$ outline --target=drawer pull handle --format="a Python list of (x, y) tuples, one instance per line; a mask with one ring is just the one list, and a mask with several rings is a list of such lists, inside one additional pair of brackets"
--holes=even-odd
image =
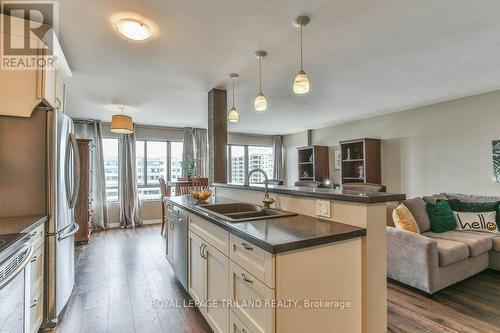
[(200, 255), (203, 259), (207, 259), (205, 255), (204, 254), (204, 248), (207, 246), (204, 244), (203, 243), (200, 247)]
[(247, 250), (251, 250), (249, 251), (253, 250), (253, 247), (248, 245), (249, 244), (243, 243), (242, 242), (242, 246)]
[(243, 273), (242, 272), (241, 276), (244, 281), (249, 283), (253, 283), (253, 280), (250, 279), (246, 277), (247, 276)]
[(35, 237), (37, 235), (37, 231), (35, 231), (29, 234), (30, 237)]
[(247, 333), (245, 329), (246, 328), (242, 328), (241, 332), (243, 333)]
[(30, 308), (31, 308), (35, 307), (38, 303), (38, 301), (37, 300), (33, 300), (31, 303)]
[(31, 260), (29, 261), (32, 263), (37, 261), (38, 259), (38, 257), (37, 256), (33, 256)]

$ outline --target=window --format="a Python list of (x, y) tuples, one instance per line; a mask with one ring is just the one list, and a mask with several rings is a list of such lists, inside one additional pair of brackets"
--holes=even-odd
[(119, 143), (118, 139), (103, 138), (103, 147), (104, 165), (105, 177), (106, 191), (107, 201), (114, 202), (118, 201), (119, 197), (118, 184), (119, 186), (119, 170), (118, 149)]
[[(273, 177), (274, 159), (273, 161), (273, 148), (268, 146), (257, 146), (235, 145), (228, 145), (228, 178), (231, 183), (244, 183), (248, 171), (257, 168), (263, 169), (267, 174), (270, 179)], [(264, 183), (264, 176), (260, 173), (255, 173), (251, 176), (250, 183)]]
[(139, 200), (150, 200), (159, 199), (161, 195), (159, 184), (159, 179), (162, 178), (167, 179), (167, 168), (168, 142), (160, 141), (136, 141), (136, 166)]
[(170, 171), (171, 169), (170, 176), (170, 180), (173, 181), (177, 181), (179, 177), (182, 177), (182, 169), (181, 164), (183, 152), (183, 143), (181, 142), (171, 142), (171, 146)]

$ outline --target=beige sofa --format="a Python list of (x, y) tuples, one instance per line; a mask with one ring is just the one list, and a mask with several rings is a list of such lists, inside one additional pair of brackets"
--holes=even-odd
[(388, 277), (431, 294), (474, 275), (488, 268), (500, 270), (500, 235), (477, 232), (452, 230), (441, 233), (433, 233), (426, 209), (426, 202), (442, 199), (457, 199), (468, 202), (485, 202), (500, 201), (500, 197), (475, 196), (460, 194), (443, 193), (443, 194), (420, 198), (407, 199), (403, 202), (412, 213), (418, 224), (421, 234), (404, 231), (395, 228), (392, 219), (392, 210), (400, 203), (388, 203), (387, 213)]

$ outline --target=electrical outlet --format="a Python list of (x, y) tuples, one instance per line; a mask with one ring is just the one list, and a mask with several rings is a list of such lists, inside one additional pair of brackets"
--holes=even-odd
[(330, 210), (330, 201), (326, 200), (316, 200), (316, 212), (317, 216), (325, 217), (329, 218), (331, 217)]

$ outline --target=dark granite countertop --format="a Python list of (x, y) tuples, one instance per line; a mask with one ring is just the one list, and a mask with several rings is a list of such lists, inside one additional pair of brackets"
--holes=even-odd
[[(406, 195), (402, 194), (379, 192), (366, 192), (347, 190), (320, 188), (315, 188), (279, 185), (269, 185), (269, 193), (275, 193), (289, 195), (308, 197), (324, 199), (341, 201), (365, 203), (381, 203), (393, 201), (401, 201), (406, 199)], [(214, 187), (225, 187), (257, 191), (263, 191), (264, 184), (251, 184), (249, 187), (241, 184), (221, 183), (214, 183)]]
[[(201, 217), (271, 253), (279, 253), (294, 250), (360, 237), (366, 235), (366, 229), (331, 221), (298, 214), (293, 216), (233, 223), (227, 221), (214, 215), (212, 215), (196, 208), (199, 204), (188, 195), (184, 196), (168, 197), (164, 199), (166, 203), (170, 203)], [(206, 204), (217, 204), (237, 202), (237, 201), (225, 198), (213, 196), (207, 200)]]
[(6, 234), (21, 233), (28, 233), (37, 227), (41, 224), (47, 221), (47, 216), (24, 216), (22, 217), (0, 217), (0, 235)]

